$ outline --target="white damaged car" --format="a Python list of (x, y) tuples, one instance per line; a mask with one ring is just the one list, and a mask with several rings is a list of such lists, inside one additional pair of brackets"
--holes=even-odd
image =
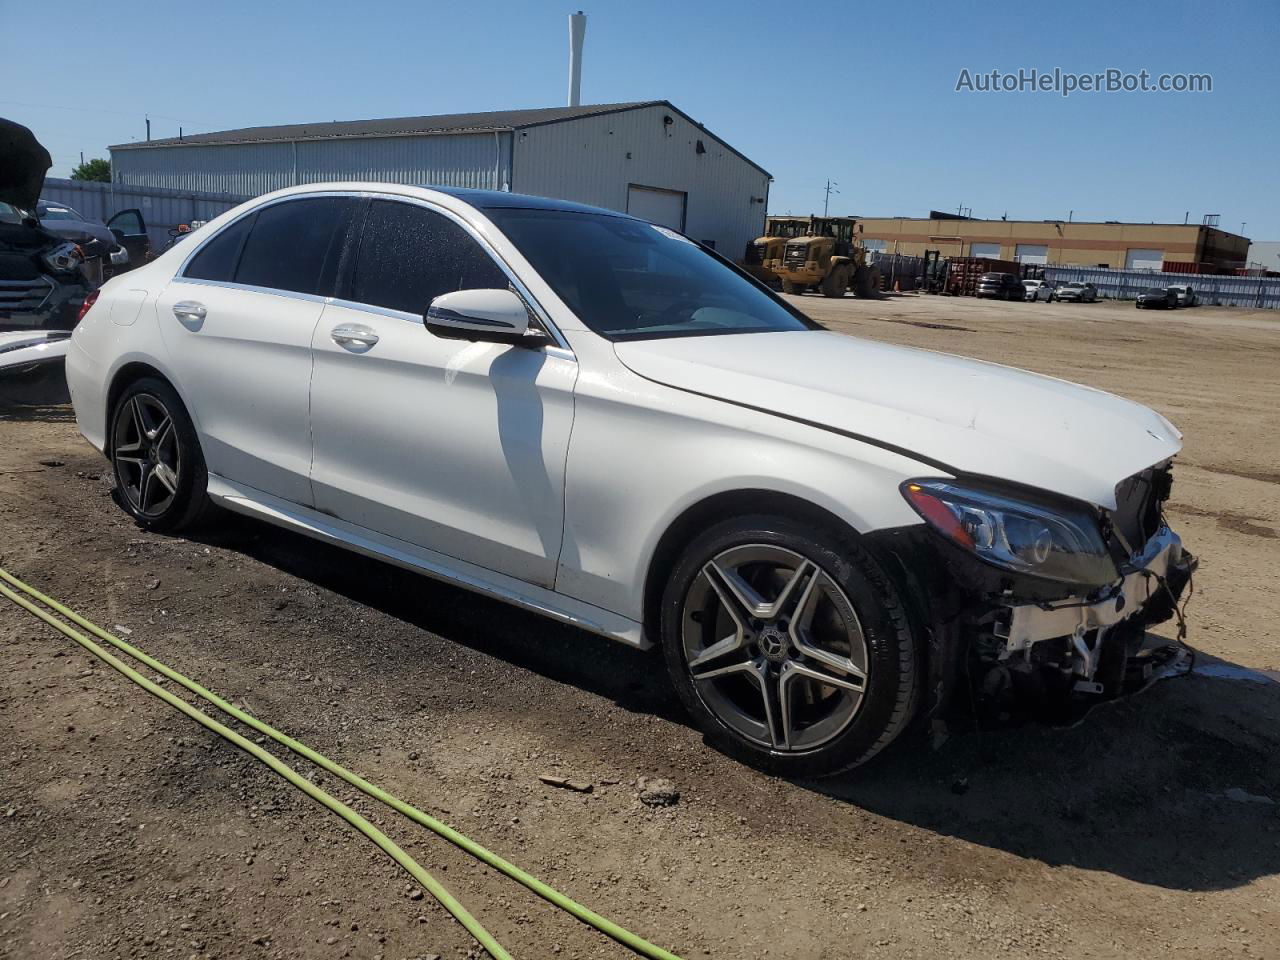
[(329, 184), (286, 189), (233, 209), (151, 263), (106, 284), (73, 335), (65, 364), (80, 431), (112, 461), (122, 506), (145, 528), (176, 531), (217, 505), (484, 593), (637, 647), (660, 646), (677, 692), (712, 744), (761, 767), (790, 777), (831, 774), (866, 761), (917, 719), (1017, 711), (1055, 717), (1077, 703), (1118, 695), (1145, 676), (1162, 653), (1144, 641), (1147, 627), (1171, 618), (1195, 563), (1163, 516), (1181, 434), (1159, 413), (1109, 394), (1017, 369), (831, 334), (724, 259), (671, 230), (610, 211), (512, 194), (372, 184)]

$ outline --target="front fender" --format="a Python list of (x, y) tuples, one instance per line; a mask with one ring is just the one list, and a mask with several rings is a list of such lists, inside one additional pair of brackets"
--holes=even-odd
[(688, 510), (708, 498), (737, 491), (772, 492), (805, 501), (831, 513), (860, 533), (921, 523), (897, 491), (902, 480), (939, 472), (903, 455), (821, 429), (689, 393), (631, 376), (620, 391), (617, 384), (585, 378), (580, 381), (567, 465), (565, 531), (556, 584), (556, 590), (636, 620), (643, 620), (645, 582), (650, 563), (665, 532)]

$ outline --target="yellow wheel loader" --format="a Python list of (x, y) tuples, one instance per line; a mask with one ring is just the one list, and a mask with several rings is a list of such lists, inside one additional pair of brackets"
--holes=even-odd
[(867, 265), (865, 249), (858, 240), (856, 219), (840, 217), (770, 217), (767, 221), (767, 232), (785, 239), (780, 263), (771, 269), (779, 278), (783, 292), (799, 295), (812, 288), (820, 290), (825, 297), (842, 298), (850, 288), (860, 297), (869, 297), (880, 290), (879, 268)]

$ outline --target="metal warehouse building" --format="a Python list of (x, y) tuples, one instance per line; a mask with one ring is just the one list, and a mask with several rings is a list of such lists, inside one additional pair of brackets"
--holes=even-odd
[(492, 189), (560, 198), (630, 213), (678, 229), (735, 259), (761, 230), (771, 175), (667, 101), (640, 102), (390, 119), (257, 127), (111, 146), (113, 181), (125, 186), (222, 193), (248, 198), (291, 185), (311, 182), (355, 180)]
[(927, 250), (938, 250), (946, 257), (985, 257), (1030, 263), (1137, 269), (1178, 269), (1208, 272), (1244, 266), (1250, 240), (1207, 225), (1101, 222), (983, 220), (939, 214), (931, 218), (857, 218), (865, 244), (871, 250), (920, 256)]

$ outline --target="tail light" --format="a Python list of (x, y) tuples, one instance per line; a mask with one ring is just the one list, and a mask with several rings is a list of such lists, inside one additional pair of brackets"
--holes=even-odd
[(93, 290), (86, 295), (79, 310), (77, 318), (77, 323), (84, 319), (86, 315), (99, 298), (100, 290)]

